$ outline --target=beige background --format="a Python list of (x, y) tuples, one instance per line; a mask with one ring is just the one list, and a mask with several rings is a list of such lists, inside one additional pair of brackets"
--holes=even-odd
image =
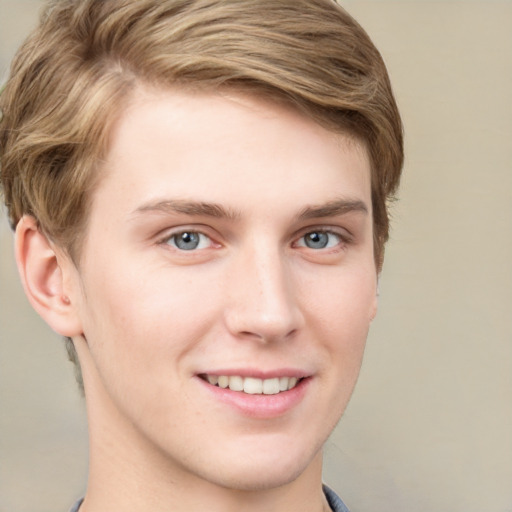
[[(372, 328), (361, 377), (349, 409), (329, 444), (326, 460), (326, 481), (339, 491), (354, 512), (512, 512), (512, 38), (512, 2), (504, 1), (352, 0), (343, 3), (372, 36), (388, 64), (405, 123), (407, 139), (407, 155), (401, 200), (394, 209), (394, 228), (381, 283), (380, 313)], [(11, 236), (3, 218), (0, 233), (0, 512), (64, 512), (84, 490), (86, 466), (86, 430), (82, 403), (74, 385), (71, 365), (67, 363), (61, 341), (32, 313), (20, 289), (12, 259)], [(0, 72), (4, 77), (9, 58), (35, 20), (40, 0), (0, 0)]]

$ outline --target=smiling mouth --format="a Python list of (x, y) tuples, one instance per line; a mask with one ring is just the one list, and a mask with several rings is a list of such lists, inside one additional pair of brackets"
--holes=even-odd
[(199, 376), (211, 385), (230, 390), (250, 394), (257, 394), (272, 395), (281, 393), (293, 389), (302, 380), (295, 377), (279, 377), (264, 379), (251, 377), (216, 375), (203, 374)]

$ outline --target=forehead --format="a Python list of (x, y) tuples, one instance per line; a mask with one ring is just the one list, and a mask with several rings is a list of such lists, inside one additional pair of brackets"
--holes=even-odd
[(260, 196), (272, 203), (302, 196), (302, 201), (325, 202), (327, 190), (332, 190), (333, 199), (340, 195), (369, 195), (369, 160), (365, 146), (355, 138), (331, 132), (292, 108), (279, 103), (249, 95), (231, 92), (185, 92), (177, 90), (161, 90), (139, 89), (113, 128), (108, 152), (103, 166), (101, 183), (93, 199), (93, 204), (104, 200), (122, 203), (128, 208), (167, 197), (227, 202), (234, 208), (242, 208), (251, 197)]

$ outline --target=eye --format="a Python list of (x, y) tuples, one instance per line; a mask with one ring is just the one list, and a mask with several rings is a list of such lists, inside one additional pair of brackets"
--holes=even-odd
[(193, 231), (184, 231), (172, 235), (165, 240), (167, 244), (183, 251), (190, 251), (204, 249), (210, 247), (212, 243), (211, 239), (206, 235), (202, 233)]
[(328, 231), (324, 231), (318, 230), (307, 233), (300, 238), (297, 243), (297, 246), (301, 247), (305, 247), (318, 250), (321, 249), (326, 249), (335, 247), (340, 244), (342, 240), (341, 236), (335, 233)]

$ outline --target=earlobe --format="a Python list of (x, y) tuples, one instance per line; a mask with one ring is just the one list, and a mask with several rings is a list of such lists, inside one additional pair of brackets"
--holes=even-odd
[(61, 335), (70, 337), (81, 333), (81, 324), (74, 304), (71, 299), (64, 273), (63, 265), (69, 270), (72, 263), (58, 254), (48, 239), (40, 230), (35, 219), (30, 216), (24, 216), (19, 222), (16, 229), (15, 253), (17, 265), (25, 292), (30, 303), (42, 318), (48, 323), (50, 327)]

